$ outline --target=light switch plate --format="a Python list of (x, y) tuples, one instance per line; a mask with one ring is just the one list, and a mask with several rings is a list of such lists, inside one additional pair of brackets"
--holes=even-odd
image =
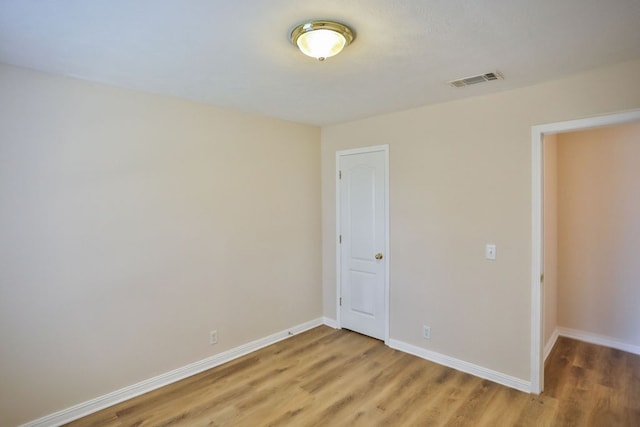
[(487, 244), (485, 250), (485, 258), (488, 260), (495, 260), (496, 258), (496, 245), (492, 244)]

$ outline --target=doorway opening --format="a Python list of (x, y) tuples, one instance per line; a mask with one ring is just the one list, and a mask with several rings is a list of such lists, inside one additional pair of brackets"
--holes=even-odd
[(543, 262), (544, 256), (543, 251), (544, 235), (543, 220), (544, 198), (543, 190), (544, 164), (543, 141), (545, 136), (553, 135), (566, 132), (571, 132), (640, 121), (640, 110), (618, 113), (583, 119), (541, 125), (532, 127), (532, 239), (531, 284), (532, 309), (531, 322), (531, 392), (539, 394), (544, 390), (544, 336), (543, 332), (544, 312)]

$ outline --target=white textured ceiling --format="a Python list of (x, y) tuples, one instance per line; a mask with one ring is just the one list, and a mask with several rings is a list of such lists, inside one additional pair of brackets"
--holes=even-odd
[[(0, 0), (0, 62), (139, 90), (170, 95), (316, 125), (336, 123), (393, 111), (532, 84), (604, 65), (640, 58), (640, 0), (327, 0), (321, 1), (255, 0)], [(332, 18), (349, 24), (356, 32), (356, 41), (339, 55), (320, 63), (299, 53), (289, 42), (289, 31), (298, 23), (309, 18)], [(448, 87), (449, 80), (495, 70), (501, 71), (507, 79), (460, 89)]]

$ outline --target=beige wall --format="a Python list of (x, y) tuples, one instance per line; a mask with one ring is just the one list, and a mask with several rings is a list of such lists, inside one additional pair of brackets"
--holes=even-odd
[(543, 165), (544, 169), (543, 182), (543, 234), (543, 268), (544, 280), (543, 284), (544, 294), (544, 322), (543, 341), (544, 346), (552, 344), (552, 339), (557, 328), (557, 302), (558, 260), (557, 249), (558, 245), (557, 214), (557, 177), (558, 173), (557, 158), (557, 135), (546, 135), (543, 142)]
[[(635, 84), (640, 60), (528, 88), (416, 109), (328, 127), (322, 129), (322, 170), (319, 166), (319, 129), (202, 105), (0, 66), (0, 315), (0, 425), (23, 422), (187, 364), (320, 315), (320, 213), (319, 173), (322, 181), (322, 283), (324, 314), (335, 319), (335, 150), (389, 143), (391, 148), (391, 337), (522, 378), (529, 379), (531, 176), (530, 126), (640, 107), (640, 86)], [(498, 260), (484, 261), (484, 243), (497, 243)], [(217, 327), (221, 339), (217, 347), (208, 346), (207, 332)], [(432, 325), (432, 340), (421, 339), (421, 324)]]
[[(162, 97), (0, 66), (0, 341), (0, 425), (7, 426), (29, 421), (321, 316), (320, 132), (318, 128)], [(219, 333), (219, 345), (211, 347), (207, 332), (215, 327)]]
[[(640, 107), (639, 60), (526, 88), (415, 109), (327, 127), (322, 129), (323, 270), (324, 314), (335, 319), (335, 152), (342, 149), (390, 143), (390, 235), (391, 338), (422, 347), (524, 379), (530, 379), (531, 237), (531, 126)], [(485, 243), (497, 244), (497, 261), (484, 260)], [(432, 327), (432, 340), (423, 340), (421, 328), (424, 323)]]
[(558, 205), (559, 239), (558, 253), (559, 271), (558, 322), (560, 326), (605, 336), (623, 343), (640, 346), (640, 312), (638, 305), (640, 297), (640, 170), (638, 163), (640, 156), (640, 123), (561, 134), (558, 135)]

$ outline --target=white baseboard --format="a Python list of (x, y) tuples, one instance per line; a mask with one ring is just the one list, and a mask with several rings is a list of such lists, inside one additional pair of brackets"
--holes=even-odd
[(547, 361), (546, 360), (551, 352), (556, 343), (559, 336), (559, 332), (557, 327), (552, 334), (552, 335), (546, 343), (544, 349), (544, 356), (543, 361)]
[(570, 338), (590, 343), (620, 350), (635, 354), (640, 356), (640, 346), (638, 346), (622, 342), (614, 338), (593, 333), (564, 327), (558, 327), (557, 330), (559, 336)]
[(337, 320), (326, 317), (323, 317), (323, 324), (334, 329), (338, 329), (338, 327)]
[(413, 355), (457, 370), (513, 388), (524, 392), (531, 393), (531, 382), (527, 381), (505, 374), (477, 365), (435, 352), (419, 347), (400, 341), (391, 339), (389, 342), (390, 347)]
[(324, 324), (325, 319), (319, 318), (276, 333), (234, 348), (205, 359), (160, 375), (68, 408), (22, 425), (21, 427), (57, 427), (72, 421), (127, 400), (210, 369), (275, 343), (287, 339), (294, 335)]

